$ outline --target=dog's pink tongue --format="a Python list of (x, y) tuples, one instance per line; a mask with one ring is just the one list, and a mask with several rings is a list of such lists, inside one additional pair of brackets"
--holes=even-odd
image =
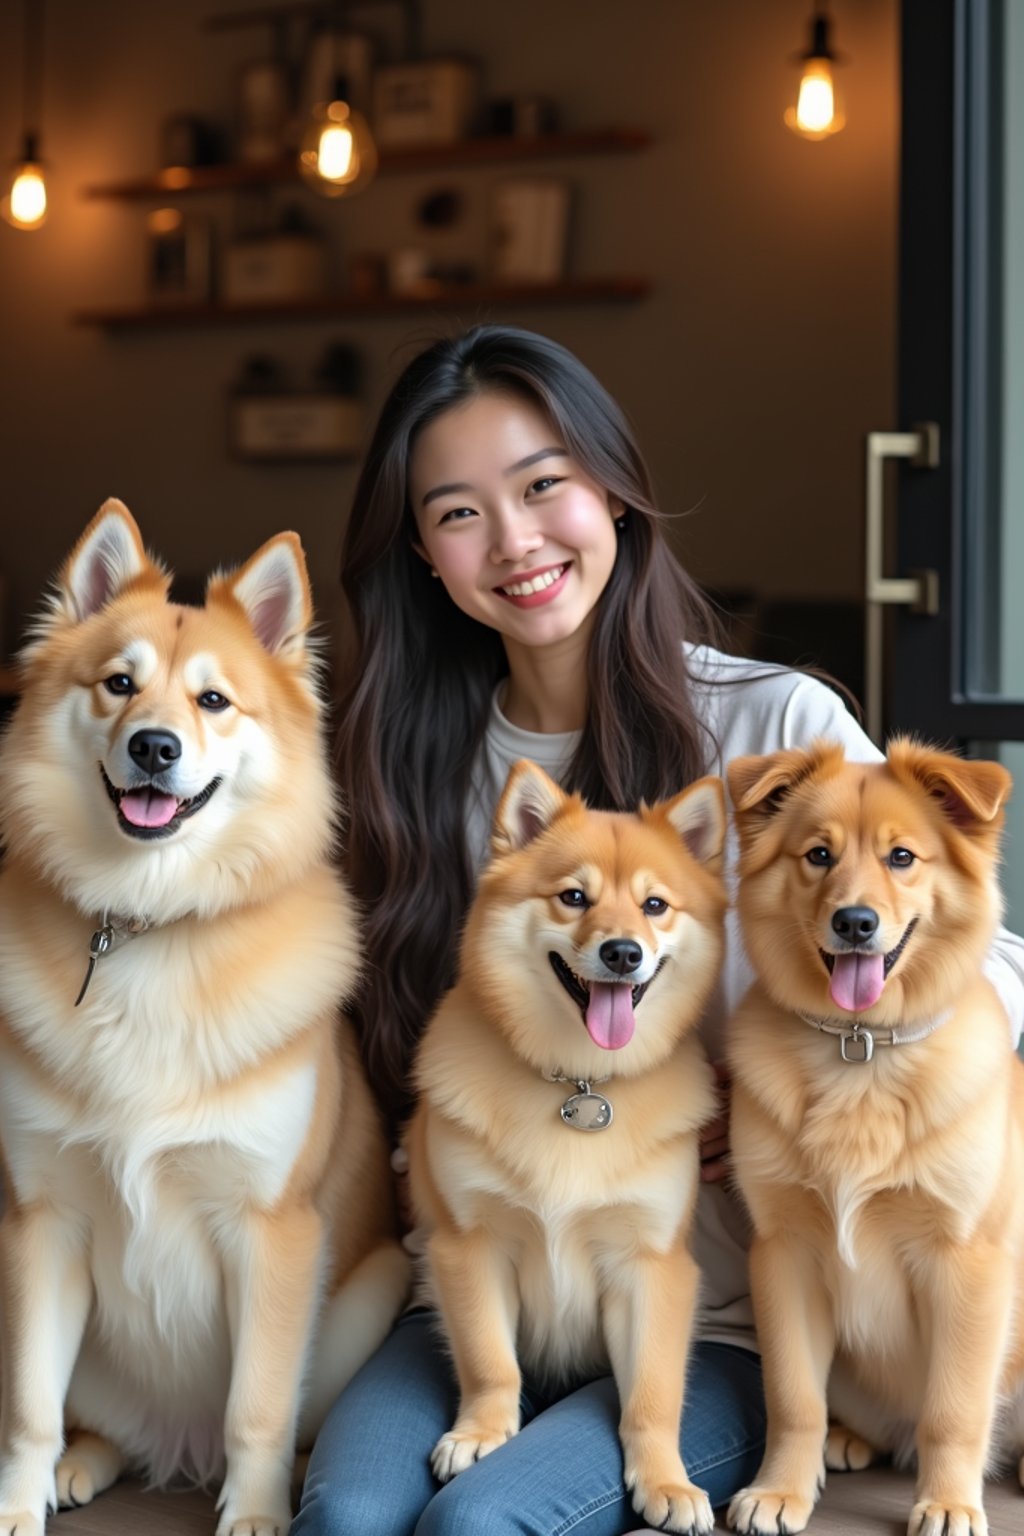
[(844, 1010), (852, 1012), (862, 1011), (874, 1005), (880, 996), (884, 986), (884, 955), (849, 953), (836, 956), (830, 982), (830, 995), (833, 1001)]
[(616, 1050), (628, 1043), (634, 1033), (635, 1019), (632, 1003), (632, 985), (625, 983), (611, 983), (591, 982), (589, 999), (585, 1016), (586, 1027), (593, 1041), (604, 1049)]
[(119, 807), (126, 820), (139, 827), (161, 827), (167, 825), (174, 817), (179, 806), (176, 797), (148, 788), (126, 792), (119, 801)]

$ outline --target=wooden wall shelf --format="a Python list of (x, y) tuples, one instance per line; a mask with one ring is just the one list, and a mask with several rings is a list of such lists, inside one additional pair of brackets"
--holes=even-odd
[[(651, 136), (646, 131), (632, 128), (612, 128), (600, 130), (559, 133), (530, 138), (510, 136), (469, 139), (453, 144), (415, 147), (380, 152), (380, 173), (464, 167), (601, 154), (638, 152), (651, 144)], [(228, 164), (166, 170), (149, 177), (87, 186), (83, 194), (90, 199), (123, 200), (163, 199), (185, 194), (250, 188), (300, 180), (295, 158), (269, 162)]]
[(343, 319), (352, 320), (435, 310), (460, 310), (470, 313), (481, 308), (558, 304), (619, 303), (640, 300), (650, 292), (650, 283), (644, 278), (619, 277), (569, 280), (555, 284), (485, 286), (461, 284), (431, 294), (413, 295), (382, 293), (365, 297), (342, 295), (300, 302), (236, 305), (209, 303), (191, 305), (170, 303), (126, 309), (80, 311), (72, 316), (75, 323), (115, 330), (151, 328), (167, 329), (260, 321)]

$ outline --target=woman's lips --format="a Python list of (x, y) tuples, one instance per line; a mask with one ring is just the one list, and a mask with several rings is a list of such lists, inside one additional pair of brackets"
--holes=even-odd
[(503, 599), (517, 607), (526, 609), (543, 605), (553, 600), (565, 586), (571, 566), (571, 561), (552, 566), (494, 589)]

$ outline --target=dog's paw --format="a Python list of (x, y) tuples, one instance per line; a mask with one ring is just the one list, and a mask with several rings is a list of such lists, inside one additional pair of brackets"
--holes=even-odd
[(870, 1466), (878, 1457), (874, 1447), (841, 1424), (831, 1424), (829, 1428), (825, 1444), (824, 1458), (826, 1469), (833, 1471), (861, 1471)]
[(18, 1513), (0, 1513), (0, 1536), (42, 1536), (44, 1525), (42, 1521), (35, 1516), (27, 1512)]
[(287, 1536), (291, 1522), (289, 1517), (280, 1517), (261, 1515), (239, 1517), (223, 1515), (220, 1520), (216, 1529), (216, 1536)]
[(436, 1480), (445, 1484), (480, 1459), (507, 1442), (517, 1432), (514, 1425), (499, 1433), (480, 1431), (470, 1425), (460, 1429), (454, 1428), (438, 1441), (431, 1455), (431, 1467)]
[(755, 1485), (738, 1491), (729, 1505), (727, 1516), (729, 1526), (743, 1536), (792, 1536), (805, 1528), (813, 1510), (813, 1501), (794, 1493), (779, 1492)]
[(60, 1510), (83, 1507), (92, 1501), (97, 1491), (94, 1485), (91, 1469), (72, 1454), (63, 1456), (56, 1469), (57, 1506)]
[(968, 1505), (922, 1498), (914, 1506), (908, 1524), (908, 1536), (988, 1536), (987, 1519), (982, 1509)]
[(638, 1480), (631, 1483), (627, 1477), (627, 1486), (631, 1488), (633, 1508), (649, 1525), (657, 1529), (689, 1536), (708, 1536), (714, 1529), (714, 1517), (709, 1500), (705, 1492), (686, 1481), (670, 1482), (649, 1485)]

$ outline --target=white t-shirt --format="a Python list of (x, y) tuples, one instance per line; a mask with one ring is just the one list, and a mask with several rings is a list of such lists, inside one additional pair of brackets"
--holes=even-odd
[[(850, 761), (878, 761), (882, 756), (835, 693), (816, 678), (769, 665), (728, 656), (709, 647), (685, 647), (695, 706), (719, 747), (706, 771), (723, 775), (725, 764), (737, 757), (808, 745), (815, 736), (841, 741)], [(753, 1318), (748, 1288), (746, 1254), (749, 1232), (746, 1215), (738, 1198), (724, 1181), (700, 1186), (694, 1249), (702, 1274), (702, 1305), (697, 1337), (754, 1348)], [(474, 772), (467, 821), (468, 846), (477, 870), (487, 862), (492, 816), (512, 765), (523, 757), (534, 761), (558, 782), (564, 782), (581, 733), (539, 734), (512, 725), (501, 712), (498, 689)], [(701, 1036), (712, 1061), (724, 1055), (723, 1028), (754, 976), (744, 950), (734, 908), (727, 915), (726, 954), (720, 979), (701, 1026)], [(1024, 1021), (1024, 941), (1001, 929), (985, 969), (1005, 1005), (1016, 1044)], [(730, 824), (724, 872), (731, 897), (735, 892), (737, 859), (735, 834)]]

